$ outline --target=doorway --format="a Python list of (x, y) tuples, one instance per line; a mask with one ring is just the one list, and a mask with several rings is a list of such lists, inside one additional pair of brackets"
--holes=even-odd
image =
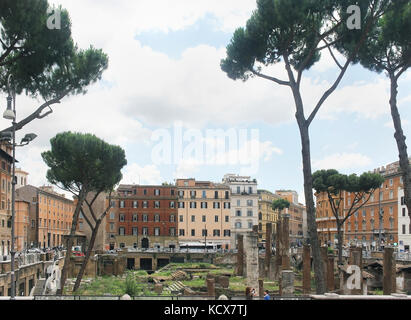
[(148, 249), (149, 247), (149, 242), (148, 238), (143, 238), (141, 244), (142, 242), (142, 248), (144, 249)]

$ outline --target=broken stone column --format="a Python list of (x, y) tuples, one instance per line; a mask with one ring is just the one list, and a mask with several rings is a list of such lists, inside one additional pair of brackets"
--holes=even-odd
[(324, 275), (325, 283), (327, 283), (327, 276), (328, 258), (328, 248), (324, 246), (320, 248), (321, 256), (321, 260), (323, 265), (324, 271)]
[(272, 231), (272, 225), (271, 223), (267, 223), (266, 226), (266, 239), (265, 258), (265, 276), (268, 277), (269, 277), (270, 270), (271, 264), (270, 266), (271, 258), (271, 251), (272, 243), (271, 245)]
[(391, 247), (385, 247), (384, 250), (383, 271), (383, 294), (386, 295), (390, 295), (396, 291), (392, 290), (395, 288), (395, 280), (395, 274), (393, 277), (393, 272), (394, 268), (393, 265), (395, 264), (394, 253), (394, 249)]
[(311, 292), (311, 263), (310, 246), (306, 244), (303, 247), (303, 294), (310, 294)]
[(154, 290), (159, 296), (162, 292), (163, 290), (163, 285), (161, 283), (157, 283), (156, 285), (155, 283)]
[(276, 237), (276, 279), (279, 279), (281, 270), (282, 262), (282, 242), (281, 244), (282, 238), (282, 226), (281, 217), (277, 222), (276, 230), (277, 228)]
[(247, 251), (246, 260), (246, 268), (247, 286), (258, 290), (259, 267), (258, 254), (258, 245), (257, 247), (258, 239), (258, 228), (257, 232), (251, 231), (253, 232), (248, 232), (245, 238), (246, 240), (246, 246)]
[(208, 296), (213, 297), (215, 297), (215, 279), (211, 278), (207, 278), (206, 280), (207, 286), (207, 290)]
[(239, 276), (243, 276), (244, 274), (244, 238), (241, 234), (237, 236), (237, 242), (238, 240), (237, 247), (238, 245), (237, 260), (237, 275)]
[(294, 272), (290, 270), (283, 270), (282, 272), (281, 270), (280, 280), (279, 282), (280, 296), (289, 296), (294, 294)]
[(290, 248), (289, 237), (289, 219), (290, 215), (289, 214), (285, 214), (284, 213), (283, 218), (282, 229), (283, 227), (282, 234), (282, 269), (285, 270), (289, 270), (290, 268), (290, 259), (289, 252)]
[(334, 256), (332, 255), (328, 255), (327, 275), (327, 286), (328, 292), (331, 292), (335, 290), (334, 268)]
[(351, 264), (359, 267), (361, 271), (361, 288), (359, 289), (353, 289), (351, 292), (351, 294), (356, 295), (362, 295), (363, 293), (363, 288), (362, 269), (362, 248), (360, 247), (355, 247), (351, 248), (351, 254), (350, 252), (351, 258)]

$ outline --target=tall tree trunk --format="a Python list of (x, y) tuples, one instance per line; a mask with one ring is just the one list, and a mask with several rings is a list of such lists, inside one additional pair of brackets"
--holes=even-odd
[(56, 295), (62, 295), (67, 277), (68, 270), (70, 262), (75, 233), (78, 221), (78, 219), (81, 207), (86, 197), (86, 193), (84, 187), (83, 186), (81, 190), (80, 191), (78, 200), (75, 211), (73, 215), (73, 217), (71, 229), (67, 245), (67, 249), (63, 268), (61, 273), (60, 288), (57, 290)]
[(299, 126), (302, 145), (303, 172), (304, 180), (304, 189), (306, 205), (308, 233), (312, 250), (316, 285), (316, 294), (322, 294), (326, 292), (324, 277), (324, 270), (322, 262), (320, 248), (318, 238), (314, 203), (313, 196), (313, 186), (311, 165), (309, 132), (308, 127), (304, 118), (304, 114), (297, 111), (296, 115)]
[(343, 257), (342, 253), (343, 247), (343, 231), (342, 226), (337, 220), (337, 228), (338, 246), (338, 265), (342, 265), (343, 263)]
[(85, 257), (82, 264), (78, 275), (77, 276), (75, 284), (73, 290), (73, 292), (77, 291), (80, 286), (81, 282), (83, 276), (88, 262), (92, 251), (94, 246), (95, 241), (101, 223), (101, 219), (100, 219), (98, 220), (97, 220), (96, 224), (92, 231), (92, 235), (90, 241)]
[(409, 216), (411, 217), (411, 168), (410, 168), (407, 150), (406, 139), (402, 130), (400, 114), (399, 114), (397, 106), (398, 83), (393, 73), (390, 73), (391, 86), (390, 101), (391, 113), (395, 130), (394, 136), (396, 141), (399, 153), (399, 165), (402, 173), (404, 189), (404, 195), (405, 203), (407, 207)]

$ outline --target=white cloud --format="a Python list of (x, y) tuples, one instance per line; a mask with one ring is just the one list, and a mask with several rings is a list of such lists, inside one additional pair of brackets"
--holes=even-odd
[(123, 179), (120, 184), (145, 184), (154, 185), (163, 183), (160, 173), (159, 169), (154, 165), (149, 165), (141, 166), (135, 163), (126, 166), (122, 171), (123, 175)]
[(321, 169), (328, 169), (345, 170), (349, 169), (352, 170), (360, 168), (369, 167), (372, 163), (371, 159), (368, 157), (359, 153), (335, 153), (337, 154), (330, 155), (320, 160), (313, 160), (313, 168), (320, 170)]
[[(394, 125), (392, 120), (390, 121), (389, 121), (385, 123), (384, 122), (384, 127), (390, 128), (394, 129)], [(401, 125), (403, 128), (409, 125), (409, 121), (406, 119), (401, 119)]]

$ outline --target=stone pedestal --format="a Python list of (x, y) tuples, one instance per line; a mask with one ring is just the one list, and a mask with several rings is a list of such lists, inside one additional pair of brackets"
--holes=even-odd
[(363, 287), (362, 270), (363, 266), (362, 265), (362, 248), (360, 247), (352, 247), (350, 251), (350, 263), (351, 265), (355, 265), (359, 267), (361, 271), (361, 288), (359, 289), (355, 289), (351, 290), (351, 294), (356, 295), (362, 295), (363, 293), (364, 288)]
[(163, 291), (163, 285), (161, 284), (155, 284), (154, 289), (155, 292), (160, 295)]
[(293, 271), (289, 270), (283, 270), (281, 272), (279, 284), (280, 294), (282, 296), (289, 296), (294, 294), (294, 279), (295, 277)]
[(311, 292), (311, 263), (310, 246), (308, 245), (304, 245), (303, 250), (303, 294), (310, 294)]
[(383, 271), (383, 294), (386, 295), (390, 295), (396, 291), (396, 280), (395, 273), (393, 272), (395, 267), (394, 250), (394, 249), (390, 247), (385, 247), (384, 250)]
[(207, 278), (206, 280), (207, 288), (207, 292), (208, 296), (213, 297), (215, 297), (215, 280), (212, 278)]
[(264, 297), (264, 281), (263, 279), (259, 279), (258, 281), (259, 287), (259, 297)]

